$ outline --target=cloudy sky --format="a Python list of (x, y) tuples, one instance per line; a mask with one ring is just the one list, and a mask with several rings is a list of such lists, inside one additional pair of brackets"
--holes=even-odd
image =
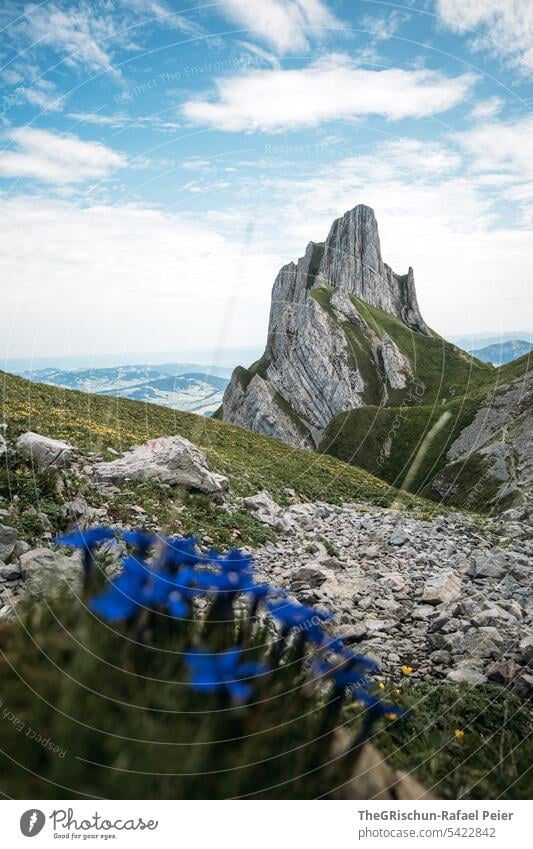
[(33, 4), (3, 0), (0, 15), (0, 280), (0, 358), (50, 355), (173, 351), (263, 344), (271, 287), (279, 266), (303, 253), (308, 240), (324, 240), (332, 220), (359, 202), (374, 207), (378, 219), (384, 258), (400, 274), (413, 265), (422, 312), (430, 325), (444, 335), (530, 329), (533, 268), (533, 3), (529, 0), (327, 0), (188, 0), (48, 0)]

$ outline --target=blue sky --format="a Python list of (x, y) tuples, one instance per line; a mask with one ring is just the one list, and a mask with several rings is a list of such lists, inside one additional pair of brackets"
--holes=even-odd
[(369, 0), (230, 0), (208, 3), (149, 0), (23, 3), (3, 1), (0, 22), (0, 183), (2, 308), (0, 318), (1, 357), (137, 351), (167, 351), (261, 345), (266, 331), (271, 285), (280, 265), (303, 254), (307, 241), (324, 239), (333, 219), (359, 202), (374, 207), (379, 222), (384, 259), (399, 273), (413, 265), (423, 315), (443, 335), (530, 329), (533, 256), (533, 118), (531, 114), (533, 67), (533, 4), (528, 0), (414, 0), (398, 4)]

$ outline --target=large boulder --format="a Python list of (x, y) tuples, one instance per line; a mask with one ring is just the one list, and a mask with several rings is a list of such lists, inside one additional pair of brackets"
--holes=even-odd
[(6, 562), (12, 554), (15, 547), (17, 534), (16, 530), (14, 528), (0, 524), (0, 561)]
[(83, 578), (83, 569), (79, 552), (70, 557), (47, 548), (37, 548), (22, 554), (20, 558), (20, 567), (26, 593), (35, 598), (39, 598), (45, 595), (55, 595), (67, 585), (77, 591), (81, 590)]
[(29, 431), (22, 434), (18, 439), (16, 444), (18, 449), (32, 460), (35, 467), (42, 470), (63, 468), (69, 465), (72, 460), (76, 457), (78, 452), (73, 446), (66, 442), (50, 438), (34, 432)]
[(450, 571), (446, 571), (430, 578), (425, 583), (422, 596), (421, 601), (429, 605), (436, 605), (450, 602), (456, 599), (460, 596), (461, 588), (461, 580), (459, 576)]
[(187, 490), (205, 493), (212, 496), (217, 500), (223, 500), (229, 489), (228, 479), (210, 471), (206, 456), (197, 446), (179, 435), (151, 439), (142, 445), (133, 447), (120, 458), (112, 462), (96, 463), (95, 474), (101, 481), (108, 482), (141, 481), (146, 482), (150, 481), (182, 487)]

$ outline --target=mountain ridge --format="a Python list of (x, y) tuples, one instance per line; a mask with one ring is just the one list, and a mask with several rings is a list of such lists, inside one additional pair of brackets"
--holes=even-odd
[[(472, 477), (477, 471), (483, 483), (475, 497), (476, 508), (505, 507), (527, 496), (531, 489), (532, 461), (521, 428), (531, 420), (530, 388), (525, 389), (526, 407), (520, 406), (520, 428), (513, 421), (516, 391), (500, 392), (528, 372), (528, 359), (496, 369), (439, 336), (426, 325), (418, 306), (412, 267), (406, 275), (397, 275), (382, 260), (376, 219), (372, 209), (359, 205), (334, 222), (324, 243), (310, 242), (303, 257), (282, 267), (274, 282), (265, 354), (249, 368), (235, 368), (217, 417), (301, 448), (329, 453), (368, 470), (397, 486), (403, 486), (411, 464), (417, 464), (418, 472), (410, 474), (423, 494), (452, 503), (468, 501)], [(485, 409), (488, 429), (477, 418), (477, 437), (460, 463), (466, 470), (463, 483), (457, 484), (461, 474), (452, 447), (463, 431), (472, 425), (479, 409)], [(505, 403), (510, 400), (504, 425), (494, 425), (493, 405)], [(433, 460), (429, 466), (419, 451)]]

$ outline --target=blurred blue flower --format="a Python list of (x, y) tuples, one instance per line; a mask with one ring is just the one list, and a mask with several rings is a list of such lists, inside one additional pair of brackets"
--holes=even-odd
[(367, 709), (371, 720), (377, 719), (383, 716), (399, 718), (406, 715), (409, 712), (395, 705), (383, 701), (377, 697), (365, 691), (361, 691), (353, 690), (353, 699), (364, 705)]
[(177, 567), (186, 565), (191, 566), (201, 564), (205, 564), (208, 559), (205, 555), (200, 553), (197, 548), (198, 537), (190, 537), (186, 538), (176, 537), (168, 537), (165, 542), (165, 546), (163, 554), (167, 566)]
[(140, 530), (122, 531), (122, 538), (126, 544), (134, 546), (140, 555), (144, 556), (148, 553), (149, 549), (157, 543), (159, 539), (157, 535)]
[(80, 530), (67, 534), (61, 535), (56, 538), (56, 542), (60, 545), (75, 548), (90, 549), (104, 541), (115, 538), (115, 534), (113, 530), (103, 527), (95, 527), (95, 528), (84, 530)]
[(330, 620), (332, 615), (305, 605), (293, 602), (287, 599), (276, 599), (267, 603), (267, 607), (276, 620), (281, 624), (283, 631), (287, 632), (292, 629), (297, 629), (299, 633), (317, 645), (321, 645), (325, 638), (322, 624)]
[(138, 610), (141, 602), (142, 582), (130, 573), (122, 573), (112, 581), (103, 593), (91, 599), (88, 607), (96, 614), (107, 621), (112, 622), (131, 618)]
[(254, 689), (248, 680), (266, 672), (268, 668), (266, 664), (255, 662), (241, 663), (242, 651), (236, 647), (232, 647), (221, 653), (206, 653), (196, 650), (186, 653), (186, 662), (190, 671), (192, 687), (200, 692), (228, 694), (235, 702), (245, 702), (251, 695)]

